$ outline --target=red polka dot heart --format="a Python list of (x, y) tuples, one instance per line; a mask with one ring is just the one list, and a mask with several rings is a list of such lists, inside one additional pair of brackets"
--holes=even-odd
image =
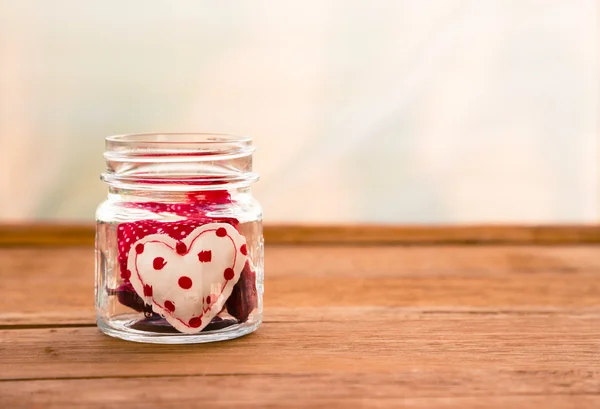
[(173, 327), (184, 333), (196, 333), (202, 330), (222, 309), (239, 278), (247, 259), (247, 251), (244, 237), (232, 226), (226, 223), (209, 223), (196, 228), (181, 240), (166, 233), (148, 235), (133, 243), (127, 259), (127, 270), (131, 273), (129, 279), (137, 294), (152, 306), (154, 312), (161, 314)]

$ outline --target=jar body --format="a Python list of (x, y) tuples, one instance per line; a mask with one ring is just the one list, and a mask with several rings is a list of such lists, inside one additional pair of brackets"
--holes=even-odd
[(262, 319), (263, 267), (264, 242), (262, 232), (262, 215), (260, 206), (247, 189), (186, 192), (153, 192), (141, 194), (121, 191), (114, 192), (98, 207), (96, 215), (96, 306), (98, 327), (106, 334), (133, 341), (160, 343), (196, 343), (230, 339), (250, 333), (260, 325)]
[(252, 142), (250, 138), (219, 134), (135, 134), (106, 137), (106, 171), (101, 177), (109, 186), (109, 196), (96, 210), (96, 306), (98, 327), (106, 334), (132, 341), (162, 343), (195, 343), (231, 339), (250, 333), (258, 327), (262, 319), (263, 259), (262, 213), (259, 205), (250, 192), (250, 185), (259, 178), (252, 170)]

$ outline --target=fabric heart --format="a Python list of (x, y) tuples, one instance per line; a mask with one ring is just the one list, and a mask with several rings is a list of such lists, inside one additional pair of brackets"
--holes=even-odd
[(209, 223), (196, 228), (182, 240), (176, 239), (178, 227), (168, 234), (150, 234), (133, 243), (127, 259), (127, 269), (131, 272), (130, 281), (137, 294), (152, 306), (153, 311), (163, 316), (174, 328), (184, 333), (198, 333), (222, 310), (240, 276), (247, 259), (247, 250), (245, 239), (232, 225), (225, 223)]

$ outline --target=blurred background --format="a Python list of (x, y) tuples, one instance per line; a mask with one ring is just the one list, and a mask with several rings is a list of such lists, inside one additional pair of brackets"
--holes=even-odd
[(600, 222), (598, 2), (593, 0), (373, 0), (235, 1), (0, 0), (0, 220), (11, 221), (42, 219), (92, 222), (96, 205), (106, 196), (106, 187), (98, 180), (103, 168), (104, 136), (123, 133), (204, 131), (253, 135), (257, 148), (255, 169), (263, 175), (254, 192), (264, 206), (266, 222), (485, 223), (595, 223)]

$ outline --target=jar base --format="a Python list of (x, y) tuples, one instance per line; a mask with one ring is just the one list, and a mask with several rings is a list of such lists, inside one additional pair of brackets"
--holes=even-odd
[(168, 334), (156, 332), (142, 331), (130, 328), (130, 325), (134, 324), (136, 320), (130, 321), (120, 321), (111, 325), (98, 317), (97, 325), (101, 332), (109, 336), (129, 341), (144, 343), (165, 344), (195, 344), (229, 340), (241, 337), (254, 332), (260, 325), (263, 320), (260, 320), (232, 325), (224, 329), (212, 331), (203, 332), (196, 334)]

